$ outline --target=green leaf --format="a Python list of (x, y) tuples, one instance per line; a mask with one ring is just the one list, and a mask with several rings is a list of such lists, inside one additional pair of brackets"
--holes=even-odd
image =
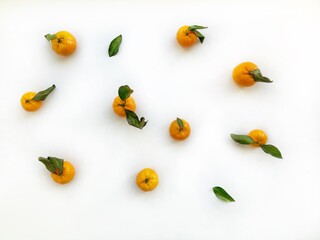
[(218, 186), (214, 187), (213, 186), (213, 191), (217, 197), (218, 198), (226, 202), (235, 202), (235, 200), (222, 188)]
[(50, 172), (55, 174), (57, 175), (61, 175), (63, 172), (63, 167), (64, 161), (65, 160), (54, 157), (49, 157), (45, 158), (43, 157), (39, 157), (38, 160), (42, 162)]
[(134, 91), (127, 85), (123, 85), (125, 86), (120, 86), (118, 90), (118, 94), (121, 99), (121, 100), (125, 101), (126, 99), (130, 97), (130, 96)]
[(234, 134), (230, 134), (231, 137), (235, 142), (246, 145), (249, 145), (254, 143), (254, 141), (250, 136), (246, 135), (240, 135)]
[(177, 118), (177, 122), (179, 126), (179, 130), (182, 131), (183, 131), (184, 127), (183, 121), (179, 118)]
[(282, 159), (282, 155), (278, 148), (277, 148), (274, 146), (270, 144), (265, 144), (267, 145), (262, 145), (260, 146), (264, 152), (273, 156), (274, 157)]
[(118, 52), (122, 41), (122, 35), (119, 35), (119, 36), (112, 40), (109, 46), (109, 47), (108, 51), (109, 57), (115, 56)]
[(205, 29), (209, 27), (207, 27), (196, 25), (191, 25), (193, 26), (189, 26), (188, 29), (189, 31), (193, 31), (199, 29)]
[(144, 117), (143, 117), (139, 120), (138, 116), (132, 111), (125, 109), (126, 114), (126, 118), (129, 125), (139, 128), (139, 129), (143, 129), (143, 127), (147, 124), (147, 120), (146, 122)]
[(199, 31), (195, 30), (193, 31), (199, 39), (201, 44), (203, 43), (205, 38), (204, 35), (202, 35)]
[(269, 78), (262, 76), (261, 71), (258, 69), (251, 71), (250, 73), (254, 80), (257, 82), (271, 83), (274, 82), (269, 79)]
[(46, 34), (44, 37), (49, 41), (50, 41), (56, 38), (56, 35), (54, 34)]
[(205, 38), (204, 35), (203, 35), (197, 30), (200, 29), (206, 29), (207, 27), (196, 25), (191, 25), (193, 26), (189, 26), (188, 29), (190, 31), (194, 32), (199, 39), (201, 43), (203, 43)]
[(55, 88), (55, 85), (52, 85), (52, 86), (45, 90), (39, 92), (30, 100), (44, 101), (48, 96)]

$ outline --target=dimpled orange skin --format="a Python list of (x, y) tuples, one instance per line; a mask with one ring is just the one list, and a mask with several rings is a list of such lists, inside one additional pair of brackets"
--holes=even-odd
[(251, 144), (252, 146), (257, 147), (261, 146), (262, 145), (266, 144), (267, 140), (268, 140), (268, 136), (267, 135), (264, 131), (257, 129), (253, 130), (249, 133), (249, 136), (253, 139), (255, 143)]
[(154, 190), (156, 188), (158, 184), (158, 176), (157, 174), (154, 170), (149, 168), (145, 168), (138, 173), (136, 177), (136, 183), (139, 188), (143, 191), (145, 191), (145, 192)]
[(70, 182), (74, 177), (75, 173), (75, 170), (73, 166), (70, 162), (66, 161), (64, 161), (63, 168), (63, 173), (60, 175), (59, 175), (52, 173), (51, 174), (52, 179), (57, 183), (61, 184), (65, 184)]
[(125, 117), (126, 115), (124, 108), (127, 110), (133, 111), (134, 112), (136, 108), (136, 105), (134, 99), (131, 97), (127, 98), (126, 101), (124, 101), (118, 96), (114, 99), (113, 104), (113, 109), (114, 111), (118, 116)]
[(234, 68), (232, 76), (234, 81), (240, 86), (245, 87), (249, 87), (255, 84), (256, 82), (250, 73), (251, 72), (254, 70), (258, 69), (258, 68), (254, 63), (248, 62), (244, 62), (238, 65)]
[(189, 26), (183, 26), (181, 27), (180, 27), (176, 35), (176, 38), (179, 44), (184, 47), (189, 47), (193, 45), (197, 40), (198, 38), (194, 32), (188, 30)]
[(42, 105), (42, 101), (30, 100), (37, 94), (34, 92), (28, 92), (24, 94), (23, 95), (20, 101), (23, 108), (27, 111), (33, 112), (34, 111), (38, 110)]
[(70, 55), (76, 50), (77, 44), (75, 37), (70, 33), (66, 31), (60, 31), (55, 34), (56, 38), (52, 40), (51, 39), (52, 49), (58, 54), (64, 56), (68, 56)]
[(189, 137), (189, 136), (191, 132), (191, 128), (188, 122), (183, 119), (181, 119), (183, 123), (183, 130), (180, 130), (179, 124), (178, 124), (177, 120), (172, 121), (169, 128), (169, 132), (172, 138), (176, 139), (177, 140), (184, 140)]

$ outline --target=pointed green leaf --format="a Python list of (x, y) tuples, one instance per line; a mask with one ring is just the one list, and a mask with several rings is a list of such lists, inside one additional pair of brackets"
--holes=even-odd
[(264, 152), (273, 156), (274, 157), (282, 159), (282, 155), (278, 148), (277, 148), (274, 146), (270, 144), (265, 144), (267, 145), (262, 145), (260, 146)]
[(213, 191), (217, 197), (218, 198), (226, 202), (235, 202), (235, 200), (222, 188), (218, 186), (214, 187), (213, 186)]
[(207, 27), (196, 25), (191, 25), (193, 26), (189, 26), (188, 29), (189, 31), (194, 32), (199, 39), (202, 45), (202, 42), (203, 44), (205, 38), (204, 35), (203, 35), (197, 30), (200, 29), (206, 29)]
[(261, 71), (258, 69), (251, 71), (250, 73), (254, 80), (257, 82), (271, 83), (274, 82), (269, 79), (269, 78), (262, 76)]
[(44, 101), (48, 96), (55, 88), (55, 85), (52, 85), (52, 86), (45, 90), (39, 92), (30, 100)]
[(121, 99), (121, 100), (125, 101), (126, 99), (130, 97), (130, 96), (134, 91), (127, 85), (123, 85), (125, 86), (121, 86), (118, 90), (118, 94)]
[(192, 31), (194, 32), (200, 41), (201, 45), (203, 43), (205, 38), (204, 35), (203, 35), (198, 31), (196, 30)]
[(56, 38), (56, 35), (54, 34), (46, 34), (45, 37), (48, 41), (50, 41)]
[(179, 126), (179, 130), (182, 131), (183, 131), (184, 127), (183, 121), (179, 118), (177, 118), (177, 122)]
[(147, 120), (146, 122), (144, 117), (143, 117), (139, 120), (138, 116), (132, 111), (125, 109), (126, 114), (126, 118), (129, 125), (139, 128), (139, 129), (143, 129), (143, 127), (147, 124)]
[(49, 157), (45, 158), (43, 157), (39, 157), (38, 160), (42, 162), (50, 172), (55, 174), (57, 175), (61, 175), (63, 172), (63, 168), (64, 160), (62, 159), (57, 158), (53, 157)]
[(240, 135), (234, 134), (230, 134), (231, 137), (235, 142), (246, 145), (249, 145), (254, 143), (254, 141), (250, 136), (246, 135)]
[(193, 31), (199, 29), (205, 29), (209, 27), (207, 27), (196, 25), (192, 25), (188, 27), (189, 32), (190, 31)]
[(109, 47), (108, 51), (109, 57), (115, 56), (118, 52), (122, 41), (122, 35), (119, 35), (119, 36), (112, 40), (109, 46)]

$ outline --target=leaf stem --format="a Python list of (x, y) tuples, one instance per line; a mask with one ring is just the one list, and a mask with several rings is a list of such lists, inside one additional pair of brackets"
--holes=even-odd
[(122, 106), (120, 107), (125, 108), (126, 104), (126, 99), (123, 104), (118, 104), (118, 106)]

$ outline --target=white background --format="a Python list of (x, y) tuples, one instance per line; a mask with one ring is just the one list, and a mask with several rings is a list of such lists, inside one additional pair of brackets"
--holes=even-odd
[[(81, 240), (120, 239), (187, 240), (201, 239), (320, 240), (320, 162), (319, 158), (320, 130), (319, 58), (320, 52), (320, 1), (315, 1), (122, 1), (17, 1), (1, 0), (0, 5), (0, 87), (1, 91), (0, 112), (0, 239), (7, 240)], [(125, 120), (114, 114), (111, 105), (119, 87), (126, 84), (136, 91), (132, 94), (137, 104), (137, 115), (146, 117), (149, 122), (142, 131), (128, 125)], [(265, 154), (262, 150), (236, 144), (230, 138), (229, 133), (245, 134), (256, 128), (264, 129), (269, 136), (269, 142), (281, 149), (284, 159), (280, 160)], [(50, 174), (38, 160), (39, 156), (54, 156), (66, 159), (73, 163), (77, 172), (74, 180), (69, 185), (59, 185), (52, 181)], [(270, 84), (259, 83), (250, 88), (239, 88), (231, 79), (232, 68), (244, 61), (252, 61), (259, 66), (263, 74), (275, 82)], [(55, 54), (43, 35), (67, 29), (77, 37), (78, 49), (74, 55), (64, 58)], [(181, 48), (174, 39), (179, 26), (193, 24), (209, 26), (202, 32), (206, 37), (203, 45), (199, 43), (187, 50)], [(20, 105), (20, 97), (25, 92), (43, 90), (55, 83), (57, 88), (47, 99), (39, 111), (32, 113), (24, 111)], [(135, 186), (135, 174), (147, 166), (157, 170), (160, 180), (157, 189), (146, 194)], [(192, 126), (191, 137), (183, 142), (173, 142), (168, 133), (169, 123), (177, 117), (185, 118)], [(225, 203), (216, 198), (211, 188), (218, 185), (226, 189), (235, 199), (236, 203)], [(108, 44), (119, 34), (124, 35), (119, 54), (111, 59), (107, 55)]]

